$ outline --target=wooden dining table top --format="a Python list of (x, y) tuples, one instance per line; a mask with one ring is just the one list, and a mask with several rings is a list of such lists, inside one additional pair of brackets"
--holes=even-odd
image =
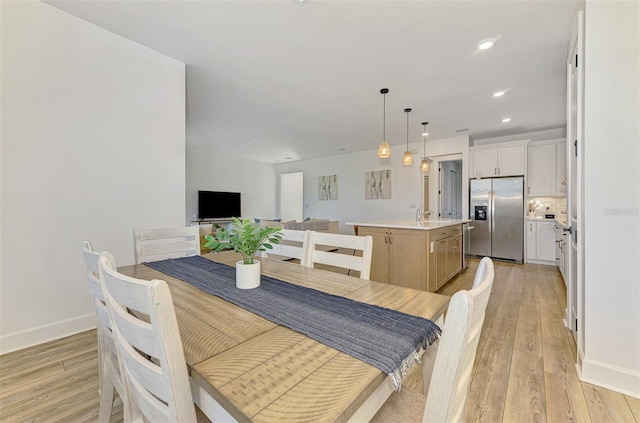
[[(346, 422), (387, 376), (381, 370), (286, 327), (277, 324), (213, 295), (204, 292), (187, 283), (140, 264), (118, 268), (124, 274), (144, 280), (159, 279), (166, 281), (171, 290), (186, 360), (191, 377), (238, 422)], [(361, 279), (330, 271), (310, 268), (285, 261), (260, 258), (262, 275), (358, 301), (392, 309), (436, 321), (446, 310), (450, 297)], [(233, 266), (241, 257), (236, 253), (227, 251), (202, 255), (213, 261)]]

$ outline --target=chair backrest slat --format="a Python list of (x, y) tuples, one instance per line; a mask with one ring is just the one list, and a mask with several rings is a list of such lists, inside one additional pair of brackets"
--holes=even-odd
[(150, 356), (157, 357), (160, 353), (158, 350), (159, 346), (156, 340), (156, 336), (154, 332), (151, 324), (143, 320), (128, 313), (126, 309), (114, 309), (111, 318), (118, 324), (121, 329), (120, 334), (125, 338), (127, 342), (140, 351), (143, 351)]
[(295, 230), (287, 229), (282, 229), (281, 232), (283, 236), (281, 240), (280, 244), (272, 244), (272, 249), (261, 252), (261, 257), (268, 257), (271, 255), (275, 255), (284, 257), (293, 258), (300, 260), (300, 264), (306, 266), (308, 242), (310, 231)]
[(145, 262), (162, 260), (170, 258), (178, 258), (192, 256), (200, 254), (200, 232), (198, 226), (191, 226), (187, 227), (154, 229), (134, 229), (134, 236), (136, 259), (137, 264)]
[(484, 258), (479, 265), (478, 272), (482, 277), (470, 291), (460, 291), (454, 294), (450, 302), (428, 392), (426, 405), (423, 418), (423, 422), (460, 422), (464, 420), (465, 401), (471, 378), (471, 374), (487, 305), (494, 280), (494, 271), (493, 262), (488, 258)]
[[(369, 279), (372, 255), (373, 241), (371, 236), (359, 236), (340, 234), (311, 231), (309, 237), (306, 266), (311, 267), (316, 263), (343, 268), (359, 271), (361, 279)], [(353, 255), (327, 251), (328, 247), (341, 248), (349, 250), (353, 250)], [(361, 250), (361, 256), (355, 254)], [(317, 248), (320, 245), (321, 249)]]
[[(127, 350), (127, 354), (123, 354), (123, 363), (127, 368), (131, 375), (131, 379), (142, 386), (155, 397), (167, 402), (168, 397), (167, 388), (164, 384), (163, 375), (160, 367), (134, 349), (131, 344), (119, 339), (121, 347)], [(119, 332), (117, 336), (123, 336)]]

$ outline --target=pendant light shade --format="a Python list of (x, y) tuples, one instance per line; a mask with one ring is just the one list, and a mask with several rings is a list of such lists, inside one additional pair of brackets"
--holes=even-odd
[(409, 135), (409, 114), (412, 110), (411, 108), (410, 108), (403, 109), (407, 116), (407, 149), (403, 155), (402, 160), (402, 164), (406, 166), (408, 166), (412, 165), (413, 161), (413, 156), (411, 152), (409, 150), (409, 141), (408, 143)]
[(378, 152), (378, 157), (382, 159), (390, 158), (391, 152), (390, 147), (386, 139), (386, 94), (390, 91), (386, 88), (384, 88), (379, 91), (383, 96), (383, 134), (382, 141), (379, 147)]
[(430, 172), (430, 164), (429, 160), (425, 157), (423, 157), (420, 166), (420, 170), (425, 173)]
[(420, 170), (425, 173), (430, 171), (430, 161), (427, 159), (426, 154), (426, 137), (428, 134), (426, 131), (426, 127), (428, 124), (428, 122), (424, 122), (422, 123), (423, 127), (423, 134), (422, 132), (423, 140), (423, 155), (422, 160), (420, 164)]
[(406, 151), (403, 155), (402, 160), (402, 164), (406, 166), (408, 166), (412, 165), (413, 161), (413, 156), (411, 152), (410, 151)]

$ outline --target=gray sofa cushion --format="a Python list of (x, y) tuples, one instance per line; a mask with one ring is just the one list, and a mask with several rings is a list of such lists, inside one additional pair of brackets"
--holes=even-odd
[(330, 226), (329, 219), (312, 219), (310, 220), (296, 223), (293, 229), (300, 230), (329, 230)]

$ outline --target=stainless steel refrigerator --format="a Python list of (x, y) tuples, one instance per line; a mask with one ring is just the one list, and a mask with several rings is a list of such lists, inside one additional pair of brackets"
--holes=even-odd
[(524, 186), (523, 177), (506, 177), (502, 178), (474, 179), (470, 180), (470, 207), (469, 218), (474, 229), (470, 233), (470, 239), (469, 254), (522, 262), (523, 258), (524, 222), (524, 203), (523, 192)]

